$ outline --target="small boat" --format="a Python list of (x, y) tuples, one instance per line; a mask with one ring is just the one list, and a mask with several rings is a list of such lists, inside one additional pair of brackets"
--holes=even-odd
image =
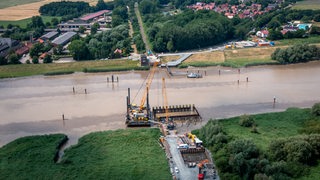
[(190, 73), (187, 75), (187, 78), (202, 78), (202, 75), (198, 73), (192, 73), (194, 72)]

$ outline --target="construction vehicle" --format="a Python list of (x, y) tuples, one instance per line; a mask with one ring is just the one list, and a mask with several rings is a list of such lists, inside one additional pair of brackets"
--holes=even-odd
[(154, 62), (146, 81), (146, 87), (140, 102), (140, 105), (132, 104), (131, 105), (130, 94), (130, 88), (128, 88), (127, 105), (126, 125), (129, 127), (136, 126), (151, 126), (152, 122), (150, 121), (153, 117), (150, 110), (149, 99), (149, 91), (157, 66), (159, 62), (155, 61), (157, 62)]
[(203, 160), (199, 163), (198, 163), (197, 167), (198, 165), (199, 171), (198, 176), (198, 180), (203, 180), (205, 176), (205, 170), (204, 172), (205, 164), (209, 163), (209, 161), (210, 160), (206, 159), (204, 160)]
[(196, 143), (195, 142), (196, 135), (194, 135), (191, 133), (187, 133), (187, 136), (190, 140), (191, 138), (192, 143)]
[(170, 118), (169, 117), (168, 107), (168, 103), (166, 91), (165, 78), (162, 78), (162, 89), (163, 99), (165, 110), (165, 123), (167, 123), (167, 129), (169, 130), (173, 130), (175, 127), (173, 120)]

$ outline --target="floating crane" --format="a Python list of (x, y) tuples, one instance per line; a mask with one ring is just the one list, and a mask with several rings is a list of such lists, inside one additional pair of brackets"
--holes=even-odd
[[(152, 116), (151, 117), (151, 113), (149, 103), (149, 91), (157, 66), (159, 62), (154, 62), (146, 81), (146, 87), (139, 105), (131, 104), (130, 101), (130, 89), (128, 89), (127, 104), (127, 108), (126, 123), (128, 127), (137, 126), (151, 126), (152, 121), (150, 121)], [(145, 107), (145, 103), (147, 103), (146, 105)]]

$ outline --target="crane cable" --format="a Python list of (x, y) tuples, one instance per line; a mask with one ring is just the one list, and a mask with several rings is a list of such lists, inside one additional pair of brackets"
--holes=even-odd
[(150, 74), (150, 70), (147, 76), (146, 76), (138, 91), (134, 97), (132, 101), (133, 102), (134, 102), (137, 96), (140, 92), (144, 85)]

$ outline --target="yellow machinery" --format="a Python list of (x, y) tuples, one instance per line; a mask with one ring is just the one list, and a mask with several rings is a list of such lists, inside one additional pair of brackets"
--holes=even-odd
[(167, 123), (167, 127), (169, 130), (173, 130), (175, 126), (173, 120), (169, 119), (169, 110), (167, 97), (166, 88), (165, 82), (165, 78), (162, 78), (162, 89), (163, 99), (165, 111), (165, 122)]
[[(127, 109), (126, 122), (127, 126), (150, 126), (152, 122), (148, 121), (151, 119), (151, 115), (150, 110), (148, 99), (148, 94), (154, 75), (157, 68), (158, 62), (154, 62), (152, 69), (151, 69), (146, 81), (146, 87), (141, 100), (139, 106), (132, 104), (130, 104), (130, 89), (128, 89), (127, 104)], [(145, 106), (146, 100), (147, 102), (146, 108)]]
[(187, 135), (189, 139), (191, 139), (194, 144), (196, 136), (196, 135), (191, 134), (193, 133), (188, 133)]
[(149, 74), (146, 84), (146, 88), (144, 92), (143, 96), (141, 100), (139, 110), (142, 111), (144, 107), (145, 102), (148, 94), (148, 92), (150, 88), (154, 75), (157, 68), (158, 62), (154, 62), (153, 66), (150, 73)]
[(163, 99), (165, 110), (166, 119), (164, 120), (167, 122), (169, 121), (168, 108), (168, 104), (166, 91), (165, 78), (162, 78), (162, 89)]

